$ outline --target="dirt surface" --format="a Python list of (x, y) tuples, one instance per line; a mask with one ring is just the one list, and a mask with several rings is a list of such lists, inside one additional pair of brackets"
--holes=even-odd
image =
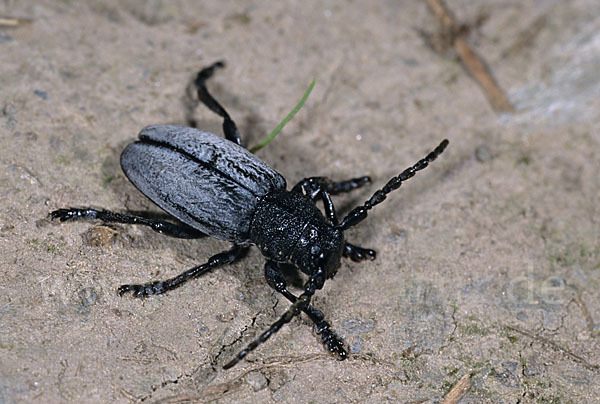
[[(448, 1), (458, 20), (473, 26), (467, 40), (484, 59), (516, 108), (515, 114), (497, 115), (451, 51), (435, 52), (430, 41), (440, 25), (422, 1), (245, 2), (241, 1), (20, 1), (0, 2), (2, 15), (32, 19), (0, 32), (0, 402), (85, 402), (358, 403), (438, 403), (465, 374), (471, 374), (470, 387), (459, 403), (600, 403), (600, 207), (600, 80), (600, 11), (595, 0), (553, 1)], [(305, 317), (296, 319), (230, 372), (221, 367), (289, 306), (264, 283), (261, 254), (254, 248), (244, 260), (210, 273), (173, 292), (143, 301), (115, 294), (118, 285), (167, 278), (199, 263), (228, 245), (212, 239), (185, 241), (168, 238), (141, 227), (80, 222), (62, 225), (48, 221), (47, 214), (57, 208), (88, 205), (120, 211), (158, 211), (123, 177), (118, 161), (120, 152), (146, 124), (186, 123), (182, 99), (188, 80), (199, 68), (222, 58), (229, 64), (209, 85), (238, 123), (247, 145), (262, 139), (294, 105), (314, 77), (318, 82), (305, 107), (272, 144), (257, 154), (294, 183), (306, 176), (325, 175), (338, 180), (369, 173), (374, 185), (335, 199), (341, 214), (365, 200), (378, 187), (447, 137), (451, 143), (445, 155), (374, 209), (367, 220), (346, 234), (349, 241), (378, 250), (378, 260), (359, 264), (344, 260), (340, 271), (313, 300), (345, 340), (352, 357), (341, 363), (326, 354)], [(201, 127), (220, 134), (220, 119), (203, 107), (195, 113)]]

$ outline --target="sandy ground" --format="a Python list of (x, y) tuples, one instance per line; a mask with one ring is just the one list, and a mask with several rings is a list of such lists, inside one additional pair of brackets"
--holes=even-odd
[[(154, 402), (437, 403), (467, 373), (472, 385), (459, 403), (598, 403), (600, 395), (600, 209), (600, 80), (600, 11), (595, 0), (553, 1), (518, 0), (448, 1), (460, 21), (474, 26), (467, 40), (486, 60), (517, 110), (514, 114), (497, 115), (452, 52), (435, 53), (424, 38), (438, 30), (437, 21), (421, 1), (244, 2), (240, 1), (19, 1), (0, 2), (0, 14), (31, 19), (31, 23), (0, 30), (0, 402)], [(61, 207), (92, 206), (121, 211), (158, 211), (126, 180), (118, 165), (119, 152), (148, 124), (185, 123), (182, 98), (187, 82), (200, 67), (221, 58), (229, 64), (211, 81), (211, 88), (238, 122), (247, 144), (256, 144), (290, 110), (314, 77), (318, 83), (306, 106), (275, 141), (257, 154), (294, 183), (305, 176), (327, 175), (335, 179), (371, 174), (376, 184), (335, 200), (342, 214), (368, 197), (372, 191), (447, 137), (451, 145), (440, 160), (392, 195), (346, 236), (351, 242), (378, 249), (378, 260), (359, 264), (344, 260), (340, 272), (314, 297), (353, 354), (342, 363), (325, 353), (305, 317), (298, 318), (230, 372), (221, 367), (289, 306), (266, 286), (262, 273), (263, 259), (255, 248), (242, 261), (207, 274), (175, 291), (143, 301), (115, 294), (119, 284), (167, 278), (199, 263), (228, 245), (212, 239), (185, 241), (168, 238), (141, 227), (80, 222), (62, 225), (48, 221), (48, 212)], [(195, 113), (202, 127), (220, 134), (220, 119), (202, 107)]]

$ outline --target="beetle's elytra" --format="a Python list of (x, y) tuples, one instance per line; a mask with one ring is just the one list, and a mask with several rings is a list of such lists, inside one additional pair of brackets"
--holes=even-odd
[[(195, 84), (199, 100), (224, 119), (223, 126), (225, 138), (190, 127), (174, 126), (149, 126), (142, 130), (137, 141), (127, 146), (121, 156), (122, 169), (131, 182), (145, 195), (177, 221), (173, 222), (89, 208), (72, 208), (53, 211), (50, 216), (63, 222), (78, 219), (97, 219), (107, 222), (144, 225), (164, 234), (180, 238), (198, 238), (209, 236), (231, 242), (231, 249), (212, 256), (206, 263), (190, 269), (171, 279), (143, 284), (130, 284), (119, 286), (119, 295), (132, 291), (134, 297), (144, 297), (169, 291), (213, 268), (232, 263), (252, 245), (258, 246), (266, 260), (264, 269), (267, 283), (292, 303), (288, 310), (262, 334), (225, 365), (225, 369), (232, 367), (302, 311), (314, 322), (316, 331), (324, 345), (340, 359), (345, 359), (347, 355), (340, 337), (334, 332), (321, 311), (310, 304), (315, 291), (322, 288), (326, 279), (334, 278), (343, 257), (358, 261), (375, 258), (376, 252), (345, 242), (344, 231), (365, 219), (369, 210), (385, 200), (386, 196), (437, 158), (449, 143), (445, 139), (424, 158), (391, 179), (362, 205), (355, 208), (339, 222), (330, 195), (349, 192), (371, 181), (367, 176), (334, 183), (323, 176), (303, 179), (288, 191), (285, 179), (276, 171), (244, 148), (236, 125), (224, 108), (209, 93), (204, 82), (224, 63), (218, 62), (198, 72)], [(308, 276), (303, 293), (297, 297), (288, 290), (280, 266), (290, 262)], [(318, 200), (323, 202), (324, 214), (315, 206)]]

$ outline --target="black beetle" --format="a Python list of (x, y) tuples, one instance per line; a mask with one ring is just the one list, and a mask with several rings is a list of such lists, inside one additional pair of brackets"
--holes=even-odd
[[(177, 223), (89, 208), (60, 209), (52, 212), (50, 217), (64, 221), (78, 219), (97, 219), (107, 222), (145, 225), (161, 233), (180, 238), (200, 238), (206, 235), (234, 243), (230, 250), (212, 256), (207, 263), (190, 269), (171, 279), (143, 284), (121, 285), (118, 290), (120, 295), (132, 291), (134, 297), (144, 297), (169, 291), (213, 268), (231, 263), (244, 254), (251, 244), (257, 245), (266, 259), (265, 276), (268, 284), (292, 303), (289, 309), (263, 333), (223, 367), (229, 369), (302, 311), (315, 323), (315, 330), (328, 350), (344, 360), (347, 356), (343, 343), (325, 319), (323, 313), (310, 304), (315, 291), (322, 288), (326, 279), (333, 278), (339, 268), (342, 255), (356, 261), (375, 258), (376, 252), (345, 242), (344, 231), (366, 219), (368, 210), (385, 200), (386, 196), (438, 157), (448, 145), (448, 140), (444, 140), (424, 158), (389, 181), (362, 205), (355, 208), (339, 222), (330, 195), (348, 192), (371, 181), (367, 176), (334, 183), (324, 177), (305, 178), (287, 192), (285, 179), (277, 172), (244, 148), (236, 125), (225, 110), (208, 92), (204, 82), (224, 63), (218, 62), (198, 72), (195, 82), (199, 100), (223, 118), (224, 138), (189, 127), (171, 126), (149, 126), (142, 130), (137, 141), (127, 146), (121, 156), (122, 169), (131, 182), (146, 196), (181, 223)], [(293, 264), (309, 277), (299, 298), (288, 291), (280, 266), (286, 263)], [(325, 216), (315, 205), (319, 199), (324, 204)]]

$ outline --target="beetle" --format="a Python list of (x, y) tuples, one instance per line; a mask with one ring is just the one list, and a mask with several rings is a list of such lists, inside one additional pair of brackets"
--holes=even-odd
[[(323, 288), (325, 281), (334, 277), (344, 256), (356, 262), (376, 258), (376, 251), (345, 242), (344, 231), (362, 222), (372, 208), (385, 200), (388, 194), (426, 167), (442, 153), (448, 144), (447, 138), (425, 157), (390, 180), (363, 204), (353, 209), (340, 221), (330, 196), (351, 191), (371, 182), (370, 177), (366, 176), (335, 182), (323, 177), (304, 178), (288, 191), (285, 178), (242, 146), (241, 137), (236, 125), (227, 112), (207, 90), (206, 83), (215, 70), (224, 66), (223, 62), (217, 62), (199, 71), (194, 82), (199, 101), (223, 118), (224, 138), (192, 127), (176, 126), (148, 126), (141, 131), (137, 141), (128, 145), (121, 154), (120, 162), (125, 175), (142, 193), (177, 221), (158, 220), (136, 215), (89, 208), (56, 209), (49, 216), (62, 222), (81, 219), (96, 219), (110, 223), (145, 225), (160, 233), (178, 238), (191, 239), (209, 236), (233, 243), (230, 249), (210, 257), (206, 263), (190, 269), (171, 279), (140, 284), (125, 284), (118, 288), (119, 296), (131, 291), (134, 297), (146, 297), (172, 290), (214, 268), (230, 264), (243, 255), (252, 244), (258, 246), (266, 260), (264, 274), (268, 285), (292, 303), (285, 313), (257, 338), (225, 365), (225, 370), (232, 367), (303, 311), (314, 324), (316, 332), (327, 349), (343, 361), (347, 356), (343, 342), (325, 319), (323, 313), (310, 303), (315, 291)], [(282, 270), (283, 264), (292, 264), (309, 277), (298, 297), (289, 291)], [(323, 202), (324, 214), (315, 206), (318, 201)]]

